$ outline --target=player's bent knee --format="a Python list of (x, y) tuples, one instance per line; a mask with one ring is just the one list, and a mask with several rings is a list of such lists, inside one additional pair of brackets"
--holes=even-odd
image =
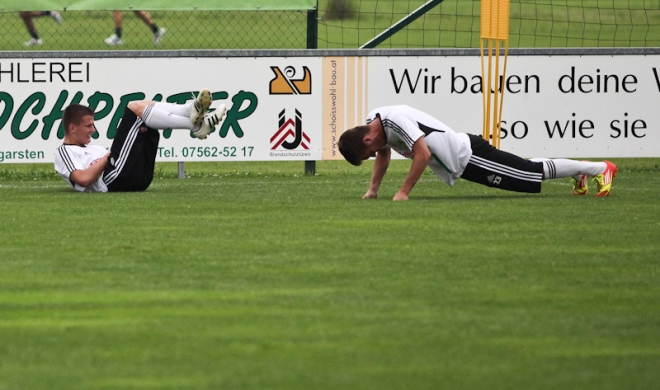
[(144, 110), (153, 102), (149, 100), (143, 100), (141, 101), (132, 101), (128, 103), (127, 108), (137, 115), (138, 117), (142, 117)]

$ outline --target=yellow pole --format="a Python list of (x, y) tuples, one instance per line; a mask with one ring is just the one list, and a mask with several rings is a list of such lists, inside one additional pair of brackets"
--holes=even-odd
[[(502, 116), (502, 109), (506, 78), (506, 67), (508, 56), (508, 40), (510, 0), (482, 0), (481, 9), (481, 38), (480, 43), (482, 74), (483, 111), (484, 115), (483, 128), (483, 138), (496, 148), (500, 149), (500, 135)], [(488, 66), (485, 70), (485, 55), (488, 55)], [(500, 55), (503, 48), (504, 54), (503, 59)], [(500, 76), (500, 64), (502, 64), (502, 73)]]
[(504, 61), (502, 81), (502, 87), (500, 104), (499, 109), (499, 113), (498, 115), (500, 119), (498, 122), (497, 135), (497, 144), (494, 146), (500, 150), (501, 128), (502, 110), (504, 98), (504, 94), (506, 78), (506, 71), (508, 55), (508, 50), (509, 48), (508, 43), (508, 39), (505, 42), (505, 50)]
[(492, 57), (489, 53), (492, 53), (493, 47), (492, 49), (493, 40), (489, 38), (487, 48), (489, 55), (488, 56), (487, 79), (486, 88), (481, 92), (486, 94), (486, 121), (487, 125), (486, 129), (487, 133), (487, 137), (485, 139), (490, 142), (491, 136), (490, 120), (491, 112), (491, 105), (492, 101), (490, 92), (491, 88), (492, 79)]
[[(481, 84), (483, 97), (483, 110), (484, 114), (483, 121), (483, 130), (482, 135), (484, 139), (490, 142), (490, 121), (489, 117), (490, 109), (490, 94), (486, 92), (490, 87), (490, 81), (486, 82), (486, 72), (490, 72), (490, 61), (486, 70), (484, 66), (486, 56), (483, 48), (487, 48), (489, 54), (491, 51), (490, 45), (491, 41), (487, 38), (491, 35), (490, 29), (491, 17), (491, 6), (492, 0), (482, 0), (481, 5), (481, 27), (480, 52), (482, 67), (482, 80)], [(484, 41), (488, 39), (487, 43)]]
[(487, 131), (488, 127), (487, 112), (488, 114), (486, 99), (487, 94), (483, 92), (484, 90), (484, 84), (483, 80), (485, 72), (485, 56), (483, 55), (484, 51), (484, 43), (483, 39), (480, 39), (480, 45), (481, 71), (482, 79), (481, 86), (482, 90), (483, 114), (482, 139), (488, 139)]

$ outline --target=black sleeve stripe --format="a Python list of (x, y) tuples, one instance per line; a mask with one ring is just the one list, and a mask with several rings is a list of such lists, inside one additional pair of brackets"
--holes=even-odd
[(63, 160), (67, 168), (71, 172), (72, 172), (76, 169), (68, 150), (65, 145), (62, 145), (60, 149), (60, 153)]
[(383, 125), (386, 126), (398, 134), (411, 149), (414, 143), (410, 135), (394, 122), (387, 119), (383, 121)]
[(58, 147), (58, 152), (64, 163), (66, 167), (69, 171), (70, 173), (74, 171), (76, 169), (69, 155), (67, 150), (66, 145), (62, 145)]

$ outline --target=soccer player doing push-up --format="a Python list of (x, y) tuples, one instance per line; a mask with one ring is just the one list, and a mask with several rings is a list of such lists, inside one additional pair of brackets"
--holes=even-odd
[(347, 161), (357, 166), (370, 157), (376, 157), (370, 185), (363, 198), (376, 198), (380, 185), (389, 165), (392, 149), (412, 160), (410, 171), (393, 200), (407, 200), (411, 191), (427, 166), (443, 181), (451, 187), (458, 177), (484, 185), (505, 190), (530, 193), (540, 193), (542, 180), (571, 177), (574, 181), (573, 195), (587, 195), (589, 178), (593, 177), (597, 185), (597, 197), (609, 196), (612, 186), (612, 181), (618, 168), (609, 161), (595, 162), (560, 159), (535, 158), (528, 160), (492, 147), (487, 141), (476, 135), (455, 132), (441, 121), (421, 111), (405, 105), (379, 107), (368, 114), (367, 125), (350, 129), (342, 134), (337, 146)]
[(227, 108), (222, 104), (213, 112), (207, 112), (212, 102), (210, 89), (203, 89), (198, 95), (195, 100), (184, 105), (156, 102), (147, 100), (130, 102), (127, 106), (109, 152), (102, 146), (90, 144), (92, 135), (96, 130), (94, 123), (94, 113), (89, 107), (76, 104), (72, 104), (64, 110), (62, 122), (65, 130), (64, 142), (55, 151), (55, 169), (68, 184), (77, 191), (96, 192), (121, 191), (145, 191), (152, 182), (160, 135), (157, 129), (189, 129), (198, 139), (205, 139), (215, 126), (223, 120)]

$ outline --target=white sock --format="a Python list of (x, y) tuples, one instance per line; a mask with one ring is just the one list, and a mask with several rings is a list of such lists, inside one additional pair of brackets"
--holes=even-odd
[(544, 163), (543, 167), (544, 179), (550, 179), (572, 177), (578, 181), (582, 175), (594, 176), (603, 173), (606, 168), (606, 164), (603, 162), (577, 161), (578, 160), (560, 159), (533, 158), (529, 160)]
[[(142, 117), (144, 122), (148, 127), (156, 129), (164, 129), (168, 128), (175, 129), (192, 129), (194, 128), (193, 124), (188, 115), (182, 116), (157, 108), (157, 106), (166, 105), (171, 105), (166, 103), (153, 103), (145, 109)], [(179, 106), (178, 104), (173, 106)]]
[(153, 103), (154, 108), (161, 110), (180, 116), (189, 116), (190, 112), (193, 102), (189, 102), (185, 104), (178, 104), (158, 102)]

